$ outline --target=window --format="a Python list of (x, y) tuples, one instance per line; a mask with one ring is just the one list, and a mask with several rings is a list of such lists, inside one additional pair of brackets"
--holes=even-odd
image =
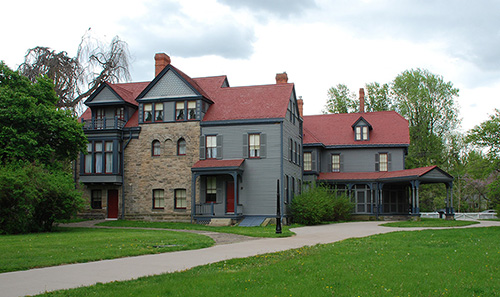
[(206, 203), (215, 203), (216, 201), (216, 194), (217, 190), (216, 183), (216, 177), (212, 176), (210, 176), (206, 178)]
[(122, 107), (117, 107), (115, 110), (115, 117), (120, 120), (124, 120), (124, 108)]
[(206, 136), (206, 158), (209, 159), (213, 159), (217, 157), (217, 145), (216, 136)]
[(294, 142), (294, 163), (296, 163), (297, 165), (298, 161), (298, 146), (297, 142)]
[(174, 208), (177, 209), (186, 209), (187, 204), (186, 195), (186, 189), (176, 189), (175, 192), (175, 203)]
[(332, 163), (332, 172), (340, 172), (340, 155), (338, 154), (333, 154), (331, 155)]
[(252, 158), (259, 158), (260, 156), (260, 134), (249, 134), (249, 157)]
[(144, 104), (144, 115), (143, 120), (144, 118), (144, 122), (151, 122), (153, 118), (152, 109), (152, 103), (147, 103), (149, 104)]
[(160, 144), (161, 146), (160, 142), (161, 141), (155, 140), (152, 142), (152, 156), (160, 156), (161, 151)]
[(102, 173), (102, 156), (103, 146), (102, 142), (95, 142), (94, 147), (94, 153), (95, 173)]
[(95, 128), (98, 129), (102, 129), (104, 128), (105, 114), (105, 110), (101, 108), (97, 108), (99, 109), (96, 109), (95, 122)]
[(112, 173), (113, 171), (113, 142), (111, 141), (106, 141), (105, 144), (105, 173)]
[(196, 101), (188, 101), (188, 120), (195, 120), (196, 118)]
[(360, 140), (366, 141), (367, 139), (368, 141), (369, 130), (368, 126), (356, 126), (355, 131), (355, 140), (361, 141)]
[(288, 203), (289, 199), (289, 176), (287, 175), (285, 175), (285, 181), (284, 185), (285, 189), (285, 203)]
[(165, 205), (164, 196), (164, 190), (162, 189), (154, 189), (153, 192), (153, 208), (156, 209), (163, 209)]
[(290, 139), (289, 152), (289, 161), (293, 162), (293, 141), (294, 140)]
[(388, 154), (386, 153), (383, 153), (379, 154), (379, 171), (388, 171)]
[(159, 122), (163, 121), (163, 103), (156, 103), (155, 106), (155, 121)]
[(304, 158), (303, 156), (304, 166), (304, 171), (311, 171), (312, 169), (312, 153), (310, 152), (304, 152)]
[(92, 190), (91, 193), (91, 208), (94, 209), (102, 209), (102, 191), (100, 190)]
[(87, 153), (84, 157), (84, 173), (92, 173), (92, 147), (93, 147), (92, 143), (87, 143)]
[(180, 138), (177, 143), (177, 155), (186, 155), (186, 141), (182, 138)]
[(181, 121), (185, 120), (184, 106), (184, 102), (176, 102), (176, 119), (177, 121)]

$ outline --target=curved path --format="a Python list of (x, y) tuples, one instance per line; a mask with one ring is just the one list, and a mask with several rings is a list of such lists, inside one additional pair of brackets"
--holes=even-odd
[[(0, 296), (15, 296), (32, 295), (48, 291), (92, 285), (98, 282), (105, 283), (109, 282), (134, 279), (139, 277), (183, 270), (198, 266), (234, 258), (240, 258), (318, 244), (332, 243), (349, 238), (361, 237), (397, 231), (406, 231), (428, 229), (434, 228), (399, 228), (383, 227), (378, 225), (386, 222), (355, 222), (349, 223), (304, 227), (291, 229), (298, 235), (292, 237), (284, 238), (268, 238), (216, 245), (212, 247), (203, 249), (140, 256), (86, 263), (65, 265), (21, 271), (0, 274)], [(467, 227), (475, 227), (500, 226), (500, 222), (492, 221), (483, 221), (479, 224), (467, 226)]]

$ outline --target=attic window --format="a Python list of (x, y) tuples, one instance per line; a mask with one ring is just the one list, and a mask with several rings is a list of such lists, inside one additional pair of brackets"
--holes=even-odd
[(369, 140), (369, 130), (368, 126), (356, 126), (355, 129), (355, 140), (358, 141), (365, 141)]

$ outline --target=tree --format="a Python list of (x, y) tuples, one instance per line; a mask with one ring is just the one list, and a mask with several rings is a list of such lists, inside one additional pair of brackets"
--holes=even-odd
[(381, 85), (377, 82), (374, 82), (366, 84), (367, 94), (367, 99), (365, 104), (366, 106), (365, 110), (368, 112), (383, 111), (392, 110), (392, 99), (390, 95), (390, 86), (387, 84), (383, 84)]
[(0, 233), (19, 233), (39, 231), (49, 231), (56, 220), (68, 218), (77, 211), (81, 201), (81, 193), (75, 189), (75, 184), (69, 172), (70, 161), (75, 160), (80, 152), (85, 152), (87, 141), (82, 128), (70, 111), (60, 109), (56, 106), (58, 99), (51, 81), (47, 78), (40, 77), (33, 83), (29, 79), (10, 69), (0, 61)]
[(325, 107), (324, 113), (348, 113), (355, 112), (360, 109), (356, 99), (356, 94), (352, 92), (348, 89), (346, 85), (342, 84), (339, 84), (335, 87), (331, 87), (328, 91), (328, 98), (327, 103)]
[(79, 45), (76, 57), (69, 57), (66, 51), (57, 52), (47, 47), (38, 46), (27, 51), (24, 62), (19, 67), (19, 72), (23, 75), (29, 78), (31, 82), (35, 82), (39, 76), (47, 76), (54, 84), (56, 93), (59, 98), (57, 105), (60, 107), (71, 108), (75, 108), (79, 102), (87, 97), (98, 88), (101, 83), (105, 81), (110, 82), (117, 82), (121, 79), (129, 80), (130, 76), (128, 69), (129, 65), (129, 56), (127, 44), (116, 35), (108, 46), (103, 44), (90, 35), (89, 31), (83, 36)]
[(495, 157), (500, 157), (500, 110), (495, 108), (495, 114), (489, 116), (489, 120), (485, 121), (468, 132), (467, 142), (472, 144), (478, 147), (487, 149), (490, 156)]
[(68, 162), (77, 158), (79, 153), (84, 151), (86, 147), (86, 138), (80, 125), (70, 111), (57, 109), (58, 98), (49, 79), (39, 77), (37, 83), (32, 83), (28, 79), (9, 69), (4, 63), (0, 61), (0, 163), (5, 164), (19, 161), (36, 162), (49, 166), (55, 165), (59, 162)]

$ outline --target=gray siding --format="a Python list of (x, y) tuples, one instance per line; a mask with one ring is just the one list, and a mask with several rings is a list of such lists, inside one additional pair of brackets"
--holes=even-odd
[(343, 165), (342, 172), (375, 172), (375, 156), (379, 153), (389, 153), (391, 157), (390, 171), (403, 170), (404, 168), (404, 148), (363, 148), (355, 149), (351, 148), (349, 149), (337, 149), (323, 150), (321, 153), (321, 172), (331, 172), (331, 154), (340, 154), (342, 157)]
[[(244, 171), (240, 185), (239, 204), (243, 205), (244, 215), (274, 215), (276, 203), (276, 180), (280, 179), (281, 159), (280, 124), (263, 124), (261, 125), (246, 125), (202, 127), (202, 135), (222, 135), (222, 159), (243, 159), (244, 151), (244, 135), (251, 133), (264, 133), (266, 136), (266, 157), (258, 159), (246, 158), (244, 164)], [(223, 187), (224, 185), (218, 183), (218, 187)], [(226, 177), (221, 177), (223, 181)]]
[[(301, 183), (303, 180), (302, 172), (303, 164), (303, 144), (301, 132), (301, 121), (298, 117), (298, 111), (295, 97), (292, 93), (287, 114), (283, 123), (283, 165), (282, 188), (282, 197), (285, 205), (293, 200), (293, 194), (298, 194), (300, 191)], [(295, 154), (295, 143), (297, 143), (297, 151)], [(284, 209), (283, 213), (286, 213), (286, 207), (283, 207)], [(290, 150), (290, 145), (293, 145), (292, 150)], [(288, 185), (287, 182), (287, 175), (288, 177)]]

